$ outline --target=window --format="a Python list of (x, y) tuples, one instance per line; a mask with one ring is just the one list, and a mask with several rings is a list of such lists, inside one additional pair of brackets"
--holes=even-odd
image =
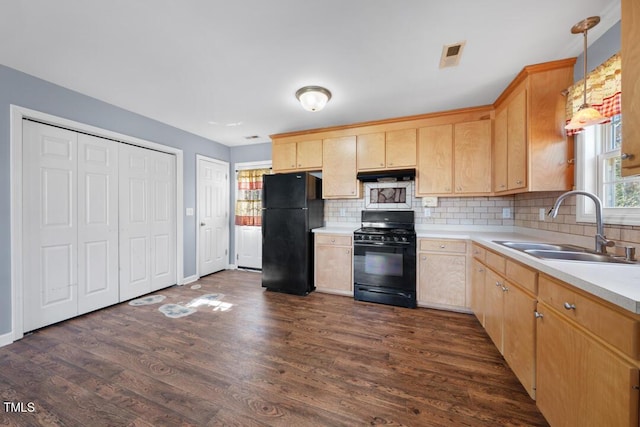
[[(610, 224), (631, 225), (640, 225), (640, 176), (622, 178), (621, 173), (621, 148), (622, 136), (621, 132), (622, 116), (618, 115), (613, 117), (610, 123), (588, 127), (576, 137), (577, 147), (577, 188), (595, 193), (602, 200), (605, 222)], [(585, 198), (577, 198), (577, 222), (595, 222), (595, 207), (591, 201)]]

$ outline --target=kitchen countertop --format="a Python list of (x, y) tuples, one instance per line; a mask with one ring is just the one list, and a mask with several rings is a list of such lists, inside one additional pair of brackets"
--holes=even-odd
[[(572, 243), (576, 242), (567, 240), (570, 236), (560, 233), (552, 233), (514, 227), (477, 227), (473, 226), (437, 227), (416, 225), (417, 238), (445, 238), (470, 240), (540, 271), (612, 303), (633, 313), (640, 314), (640, 263), (635, 265), (621, 264), (612, 264), (540, 259), (511, 248), (506, 247), (494, 242), (503, 240)], [(314, 229), (313, 233), (351, 234), (361, 225), (348, 223), (349, 224), (329, 224), (325, 227)], [(594, 241), (591, 237), (584, 241)], [(582, 242), (585, 247), (592, 247)]]

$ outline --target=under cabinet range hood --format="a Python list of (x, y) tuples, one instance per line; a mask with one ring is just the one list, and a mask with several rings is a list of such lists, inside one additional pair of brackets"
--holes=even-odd
[(358, 172), (357, 179), (363, 182), (400, 182), (411, 181), (415, 179), (416, 171), (415, 169), (403, 169), (401, 170), (386, 170), (372, 171)]

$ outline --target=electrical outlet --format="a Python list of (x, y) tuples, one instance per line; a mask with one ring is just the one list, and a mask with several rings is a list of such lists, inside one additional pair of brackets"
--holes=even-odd
[(186, 208), (186, 216), (193, 216), (194, 214), (194, 209), (192, 208)]
[(428, 218), (429, 217), (431, 217), (431, 209), (427, 207), (425, 207), (424, 210), (424, 216)]
[(422, 200), (422, 206), (425, 207), (437, 207), (437, 203), (438, 199), (437, 197), (423, 197)]
[(502, 211), (502, 217), (503, 219), (507, 219), (511, 218), (511, 209), (507, 207), (504, 207)]
[(540, 208), (539, 211), (539, 221), (545, 221), (546, 215), (546, 213), (545, 208)]
[(344, 208), (340, 208), (340, 216), (342, 217), (346, 216), (346, 209)]

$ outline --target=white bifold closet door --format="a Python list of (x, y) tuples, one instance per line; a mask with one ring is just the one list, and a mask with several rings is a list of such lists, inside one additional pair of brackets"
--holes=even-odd
[(176, 230), (175, 191), (176, 161), (173, 155), (30, 121), (23, 122), (23, 332), (29, 331), (176, 284)]
[(23, 330), (28, 331), (118, 302), (118, 194), (117, 190), (118, 172), (118, 159), (116, 142), (30, 121), (23, 121), (23, 215), (24, 243)]
[(124, 301), (146, 293), (176, 284), (175, 257), (176, 240), (175, 181), (176, 168), (175, 156), (168, 154), (121, 143), (120, 151), (120, 301)]

